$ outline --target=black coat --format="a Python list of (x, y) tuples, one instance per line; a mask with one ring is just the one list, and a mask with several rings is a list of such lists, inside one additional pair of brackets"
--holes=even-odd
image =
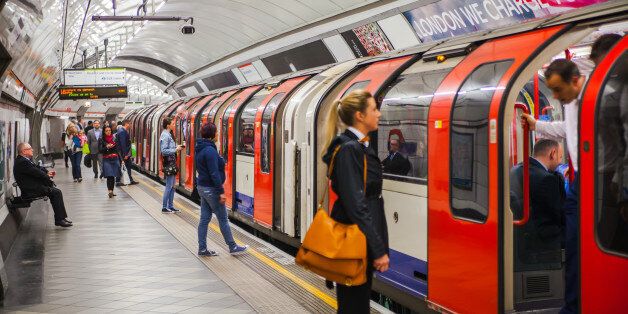
[[(355, 134), (348, 130), (333, 140), (327, 152), (322, 160), (329, 165), (334, 148), (339, 145), (343, 145), (336, 155), (334, 167), (331, 177), (332, 189), (338, 196), (338, 200), (334, 203), (331, 217), (338, 222), (348, 224), (357, 224), (359, 228), (365, 235), (367, 240), (368, 254), (370, 259), (376, 259), (388, 253), (389, 248), (387, 226), (384, 211), (384, 202), (381, 196), (383, 179), (380, 160), (372, 148), (367, 148), (358, 141)], [(364, 165), (363, 158), (366, 154), (367, 160), (367, 175), (366, 194), (363, 190), (363, 177)]]
[(112, 154), (118, 154), (119, 152), (118, 146), (118, 142), (115, 136), (114, 137), (114, 143), (115, 145), (113, 147), (109, 148), (106, 147), (107, 143), (104, 138), (104, 133), (98, 141), (99, 151), (100, 155), (101, 154), (104, 156)]
[(411, 165), (408, 159), (402, 155), (398, 151), (391, 160), (390, 155), (383, 160), (382, 163), (384, 172), (397, 175), (401, 175), (406, 176), (411, 169)]
[(27, 197), (27, 198), (47, 195), (50, 191), (50, 188), (54, 186), (54, 183), (48, 175), (48, 171), (43, 167), (37, 165), (27, 158), (22, 156), (19, 156), (15, 159), (13, 171), (14, 177), (20, 188), (23, 197)]
[[(563, 206), (566, 195), (563, 177), (559, 173), (546, 170), (542, 164), (530, 156), (530, 216), (527, 224), (515, 227), (515, 245), (518, 257), (517, 261), (529, 264), (548, 263), (561, 263), (561, 246), (564, 230), (564, 213)], [(511, 207), (514, 212), (515, 219), (520, 219), (522, 215), (523, 195), (522, 185), (523, 167), (519, 164), (511, 170), (510, 180), (511, 184)]]

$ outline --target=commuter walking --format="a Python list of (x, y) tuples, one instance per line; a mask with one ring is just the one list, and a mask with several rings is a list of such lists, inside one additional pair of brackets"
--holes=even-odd
[(78, 134), (77, 129), (74, 125), (70, 125), (67, 131), (66, 141), (66, 145), (69, 149), (70, 159), (72, 167), (72, 173), (74, 182), (81, 182), (82, 180), (81, 166), (82, 154), (82, 147), (83, 143), (81, 139)]
[[(338, 200), (334, 203), (331, 218), (340, 223), (347, 224), (356, 224), (365, 236), (367, 243), (367, 258), (366, 283), (355, 286), (347, 286), (337, 282), (338, 313), (369, 313), (373, 271), (385, 272), (389, 267), (389, 255), (388, 234), (384, 211), (384, 205), (382, 195), (382, 168), (380, 160), (376, 153), (369, 145), (369, 133), (378, 129), (378, 124), (381, 114), (373, 97), (369, 92), (362, 90), (355, 90), (335, 103), (327, 121), (329, 138), (326, 152), (322, 160), (331, 168), (331, 188), (338, 196)], [(336, 136), (338, 117), (348, 128), (341, 134)]]
[(99, 169), (101, 173), (100, 178), (104, 177), (102, 176), (102, 156), (99, 150), (99, 141), (102, 136), (102, 130), (100, 127), (100, 121), (96, 119), (93, 123), (93, 128), (87, 132), (87, 139), (90, 151), (90, 156), (92, 161), (94, 176), (95, 179), (99, 178)]
[(106, 126), (103, 131), (103, 135), (99, 141), (99, 150), (102, 156), (102, 174), (107, 180), (107, 186), (109, 199), (116, 195), (114, 193), (115, 178), (120, 175), (121, 172), (118, 154), (118, 149), (115, 137), (112, 133), (112, 129), (110, 126)]
[(195, 160), (198, 176), (196, 180), (198, 192), (201, 199), (201, 215), (198, 228), (198, 243), (199, 245), (198, 256), (217, 256), (216, 252), (212, 250), (208, 250), (206, 241), (208, 225), (212, 217), (212, 213), (215, 213), (218, 220), (220, 229), (224, 239), (229, 248), (230, 254), (235, 255), (243, 253), (247, 250), (248, 246), (241, 246), (237, 245), (232, 235), (225, 205), (226, 197), (224, 193), (223, 184), (225, 180), (225, 163), (222, 157), (218, 154), (215, 143), (216, 127), (213, 123), (206, 123), (201, 126), (200, 133), (201, 138), (196, 141), (195, 152)]
[(93, 127), (93, 123), (90, 119), (90, 121), (88, 121), (87, 125), (84, 129), (85, 134), (86, 134), (95, 127)]
[(183, 149), (184, 146), (176, 145), (174, 140), (173, 133), (175, 129), (175, 120), (169, 117), (164, 119), (162, 124), (163, 130), (160, 137), (160, 150), (162, 157), (162, 167), (166, 183), (162, 203), (162, 213), (176, 213), (180, 211), (174, 207), (173, 203), (175, 190), (174, 189), (175, 180), (178, 170), (176, 167), (176, 154)]
[(137, 184), (139, 182), (134, 181), (132, 175), (132, 168), (133, 164), (132, 155), (132, 145), (130, 137), (128, 130), (130, 126), (130, 120), (124, 120), (116, 133), (116, 137), (121, 160), (124, 164), (129, 177), (130, 185)]

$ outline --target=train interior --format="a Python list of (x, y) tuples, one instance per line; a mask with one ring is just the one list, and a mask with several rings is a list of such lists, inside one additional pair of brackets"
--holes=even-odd
[[(508, 183), (510, 188), (503, 190), (508, 191), (508, 207), (512, 212), (512, 219), (506, 219), (504, 231), (507, 244), (511, 240), (511, 250), (504, 250), (509, 258), (505, 258), (506, 263), (512, 265), (513, 272), (512, 293), (515, 311), (526, 311), (560, 307), (563, 301), (565, 285), (564, 278), (564, 264), (565, 260), (564, 245), (559, 239), (546, 239), (546, 243), (539, 243), (529, 238), (530, 233), (540, 233), (538, 226), (530, 223), (512, 228), (512, 221), (521, 219), (523, 214), (520, 200), (523, 196), (522, 182), (523, 178), (514, 176), (511, 170), (525, 158), (532, 155), (533, 143), (540, 138), (533, 132), (528, 134), (529, 150), (524, 152), (525, 133), (520, 122), (520, 110), (515, 107), (507, 109), (504, 124), (507, 129), (505, 139), (510, 145), (504, 145), (504, 154), (509, 175)], [(574, 28), (546, 47), (522, 72), (515, 82), (511, 93), (508, 97), (507, 104), (522, 104), (541, 121), (563, 121), (563, 105), (554, 98), (545, 84), (544, 70), (553, 59), (564, 58), (574, 61), (578, 65), (581, 75), (588, 77), (596, 66), (589, 58), (592, 43), (602, 34), (627, 32), (628, 22), (623, 21), (598, 25), (587, 25)], [(569, 164), (566, 141), (561, 142), (564, 149), (563, 162), (556, 170), (568, 181)]]

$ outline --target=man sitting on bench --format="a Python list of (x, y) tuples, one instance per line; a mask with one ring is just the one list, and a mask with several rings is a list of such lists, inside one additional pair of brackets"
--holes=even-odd
[(33, 154), (33, 150), (30, 144), (26, 143), (20, 143), (17, 148), (19, 154), (15, 159), (13, 171), (15, 179), (22, 193), (22, 199), (30, 199), (42, 197), (49, 197), (54, 213), (55, 225), (63, 227), (71, 227), (72, 223), (67, 217), (66, 211), (61, 190), (55, 187), (52, 179), (53, 174), (42, 167), (35, 164), (32, 160)]

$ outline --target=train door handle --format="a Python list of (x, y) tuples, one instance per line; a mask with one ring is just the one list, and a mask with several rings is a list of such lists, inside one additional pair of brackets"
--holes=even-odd
[(393, 217), (395, 223), (398, 223), (399, 219), (399, 217), (398, 212), (394, 212)]
[[(514, 220), (513, 224), (517, 226), (523, 226), (528, 222), (530, 213), (530, 205), (529, 176), (529, 128), (527, 124), (523, 124), (523, 151), (524, 149), (523, 158), (523, 217), (519, 220)], [(515, 103), (515, 110), (518, 109), (522, 110), (524, 113), (529, 114), (527, 106), (521, 103)]]

